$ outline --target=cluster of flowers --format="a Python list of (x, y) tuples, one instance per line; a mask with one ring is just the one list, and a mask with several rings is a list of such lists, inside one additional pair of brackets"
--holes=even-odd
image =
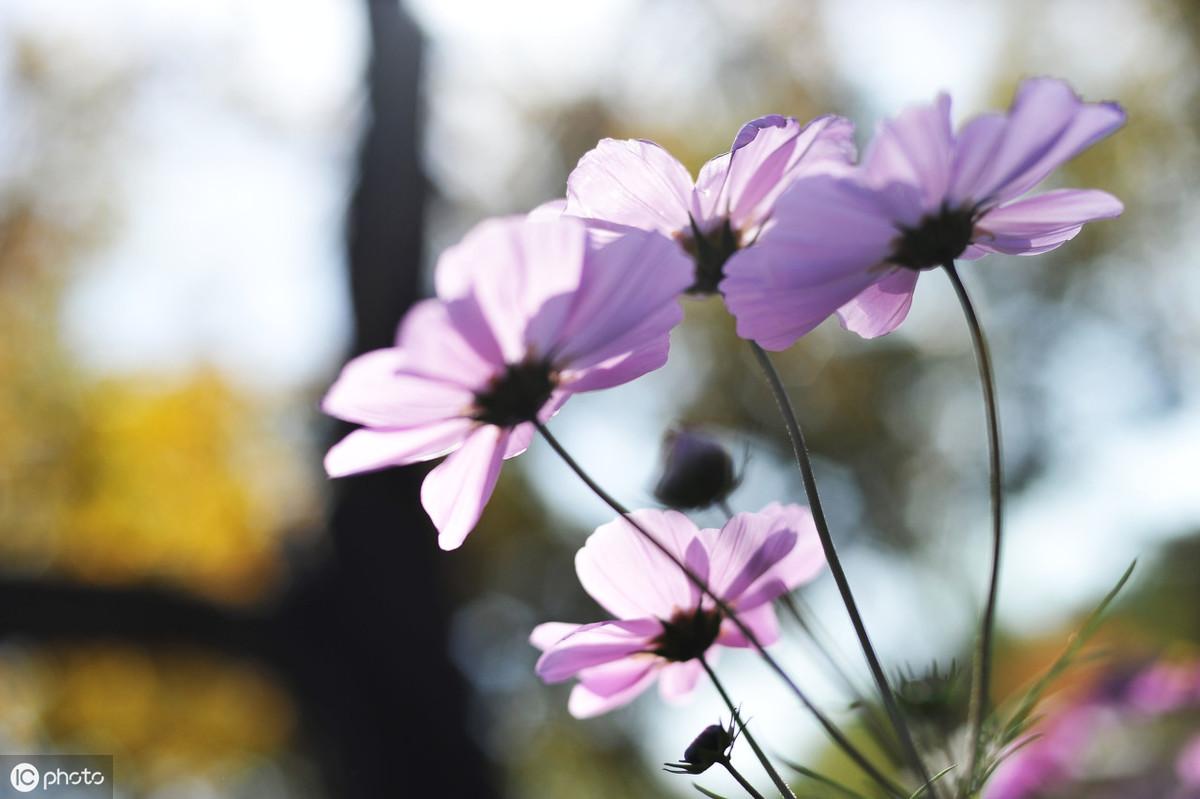
[[(1021, 739), (988, 786), (987, 799), (1033, 799), (1040, 796), (1091, 796), (1095, 795), (1156, 796), (1183, 799), (1200, 795), (1200, 735), (1193, 734), (1179, 749), (1162, 747), (1178, 736), (1163, 733), (1163, 728), (1200, 713), (1200, 662), (1163, 660), (1130, 668), (1124, 666), (1107, 670), (1091, 688), (1046, 716), (1033, 734)], [(1124, 752), (1128, 756), (1112, 759), (1113, 752)]]
[[(1121, 202), (1101, 191), (1068, 189), (1024, 196), (1062, 163), (1123, 125), (1124, 113), (1114, 104), (1084, 102), (1062, 81), (1042, 78), (1023, 82), (1008, 113), (982, 114), (955, 131), (947, 95), (883, 123), (859, 161), (849, 120), (828, 115), (804, 124), (784, 116), (764, 116), (741, 127), (729, 152), (709, 160), (694, 181), (684, 166), (652, 141), (605, 139), (583, 157), (568, 179), (566, 195), (523, 216), (486, 220), (441, 255), (436, 268), (436, 298), (416, 304), (401, 324), (395, 346), (361, 355), (348, 364), (323, 402), (326, 413), (362, 425), (329, 451), (325, 466), (333, 477), (449, 456), (427, 475), (420, 495), (445, 550), (459, 547), (477, 522), (506, 459), (520, 455), (571, 395), (622, 385), (665, 364), (671, 329), (682, 320), (681, 296), (719, 295), (736, 321), (737, 334), (769, 350), (784, 350), (831, 315), (864, 338), (887, 334), (904, 321), (920, 272), (989, 253), (1034, 254), (1052, 250), (1075, 236), (1086, 222), (1120, 214)], [(531, 641), (544, 651), (536, 670), (548, 682), (580, 679), (569, 703), (572, 714), (590, 716), (629, 701), (657, 678), (668, 699), (689, 693), (716, 646), (768, 645), (779, 637), (771, 601), (815, 576), (825, 561), (811, 517), (803, 507), (772, 504), (761, 512), (735, 514), (721, 530), (701, 530), (676, 511), (640, 510), (596, 529), (576, 558), (579, 581), (616, 618), (599, 624), (538, 626)]]

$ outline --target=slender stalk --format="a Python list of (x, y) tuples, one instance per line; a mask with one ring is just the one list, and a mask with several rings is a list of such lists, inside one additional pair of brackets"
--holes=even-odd
[(793, 595), (785, 595), (779, 599), (787, 612), (802, 630), (815, 650), (820, 654), (829, 671), (842, 685), (856, 706), (862, 710), (862, 720), (869, 733), (873, 736), (882, 751), (896, 764), (903, 764), (903, 754), (897, 751), (896, 740), (886, 719), (879, 716), (878, 709), (865, 699), (865, 693), (841, 665), (834, 651), (831, 637), (820, 629), (819, 622), (801, 610), (799, 600)]
[(737, 616), (723, 599), (715, 594), (706, 583), (673, 552), (633, 518), (629, 510), (609, 494), (587, 474), (540, 420), (533, 420), (536, 429), (570, 469), (579, 477), (596, 496), (622, 517), (653, 546), (673, 563), (697, 589), (712, 600), (723, 615), (733, 623), (772, 671), (786, 684), (839, 748), (866, 774), (891, 795), (901, 797), (908, 795), (874, 766), (866, 757), (811, 700), (764, 647), (750, 628)]
[(748, 794), (754, 799), (765, 799), (743, 775), (737, 771), (728, 758), (721, 761), (721, 764)]
[(895, 730), (905, 758), (924, 784), (930, 782), (930, 776), (917, 750), (915, 743), (871, 642), (834, 544), (822, 507), (804, 435), (782, 380), (767, 354), (757, 342), (750, 342), (753, 353), (767, 379), (784, 421), (804, 485), (813, 518), (826, 559), (851, 621), (887, 714)]
[(704, 657), (697, 658), (730, 711), (736, 725), (769, 776), (784, 799), (795, 799), (795, 795), (782, 777), (774, 767), (741, 718), (738, 708), (735, 704), (718, 678), (715, 671)]
[(989, 453), (990, 497), (992, 524), (992, 545), (990, 575), (986, 600), (982, 617), (977, 652), (973, 669), (973, 688), (968, 711), (968, 724), (970, 745), (966, 778), (973, 780), (982, 744), (982, 728), (990, 703), (990, 685), (995, 616), (999, 584), (1002, 549), (1003, 476), (998, 411), (994, 374), (987, 340), (968, 293), (952, 261), (944, 263), (944, 269), (955, 291), (970, 332), (984, 400)]

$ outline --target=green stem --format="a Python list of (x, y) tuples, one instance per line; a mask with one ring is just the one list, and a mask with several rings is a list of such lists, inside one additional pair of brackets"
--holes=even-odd
[(767, 354), (757, 342), (750, 342), (753, 353), (767, 379), (785, 424), (802, 479), (819, 539), (832, 574), (851, 621), (887, 714), (900, 742), (905, 758), (924, 784), (930, 782), (930, 776), (917, 750), (912, 736), (871, 642), (834, 544), (822, 507), (810, 458), (802, 429), (781, 378)]
[(893, 762), (903, 764), (903, 755), (896, 751), (896, 738), (890, 733), (888, 721), (880, 717), (877, 706), (865, 700), (865, 693), (843, 667), (835, 655), (831, 637), (821, 629), (813, 614), (802, 612), (798, 598), (793, 595), (785, 595), (779, 599), (787, 612), (800, 628), (827, 665), (829, 672), (840, 682), (862, 714), (862, 722), (881, 749)]
[(673, 552), (634, 519), (629, 511), (590, 477), (550, 432), (540, 420), (533, 420), (536, 429), (563, 461), (585, 484), (600, 499), (623, 518), (653, 546), (676, 565), (691, 583), (706, 596), (710, 598), (721, 612), (742, 634), (772, 671), (781, 678), (818, 722), (833, 741), (858, 767), (881, 787), (893, 796), (904, 797), (905, 793), (874, 766), (813, 702), (758, 640), (756, 635), (708, 585)]
[(742, 733), (750, 747), (784, 799), (795, 799), (795, 795), (782, 777), (774, 767), (741, 718), (737, 707), (718, 678), (715, 671), (703, 656), (698, 659), (716, 689), (727, 706), (737, 727)]
[(721, 764), (748, 794), (754, 799), (765, 799), (743, 775), (737, 771), (728, 758), (721, 761)]
[(973, 669), (973, 688), (968, 711), (968, 724), (970, 746), (966, 779), (973, 780), (981, 752), (983, 726), (990, 704), (990, 683), (996, 607), (999, 585), (1002, 547), (1003, 478), (998, 410), (993, 369), (987, 340), (968, 293), (952, 261), (943, 265), (960, 303), (971, 337), (984, 400), (988, 440), (992, 529), (991, 567), (987, 595), (981, 622), (977, 652)]

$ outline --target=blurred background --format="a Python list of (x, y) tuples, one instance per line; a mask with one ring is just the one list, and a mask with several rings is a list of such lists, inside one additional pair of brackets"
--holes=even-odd
[[(1129, 110), (1129, 126), (1059, 172), (1056, 183), (1110, 190), (1128, 207), (1121, 219), (1092, 225), (1061, 251), (1033, 259), (992, 257), (962, 268), (991, 337), (1000, 385), (1010, 508), (1000, 621), (1002, 695), (1036, 676), (1134, 557), (1140, 566), (1100, 639), (1111, 659), (1070, 672), (1061, 697), (1092, 690), (1113, 661), (1189, 660), (1200, 637), (1200, 269), (1192, 246), (1200, 243), (1200, 8), (1191, 0), (810, 0), (607, 0), (602, 3), (318, 0), (6, 0), (0, 13), (0, 741), (4, 752), (114, 752), (122, 797), (381, 797), (428, 785), (447, 797), (696, 796), (687, 780), (660, 772), (724, 707), (706, 686), (686, 708), (667, 708), (654, 695), (601, 719), (577, 723), (565, 714), (567, 688), (537, 682), (526, 634), (539, 621), (601, 618), (574, 578), (572, 554), (609, 513), (539, 444), (509, 466), (479, 527), (462, 550), (442, 555), (416, 499), (420, 467), (329, 483), (319, 466), (323, 450), (344, 431), (316, 411), (319, 398), (349, 354), (387, 344), (405, 307), (426, 292), (435, 255), (486, 215), (521, 212), (562, 193), (572, 164), (602, 136), (653, 138), (695, 170), (756, 115), (842, 113), (858, 123), (862, 145), (878, 119), (949, 89), (958, 119), (1007, 103), (1022, 76), (1060, 75), (1090, 99), (1117, 99)], [(867, 343), (829, 323), (778, 359), (808, 428), (828, 514), (874, 639), (894, 673), (967, 657), (986, 571), (987, 505), (983, 421), (968, 338), (948, 284), (929, 274), (901, 332)], [(803, 497), (771, 399), (717, 301), (690, 301), (667, 368), (612, 392), (574, 399), (554, 431), (609, 490), (632, 506), (651, 505), (665, 429), (694, 424), (722, 437), (744, 462), (745, 482), (730, 502), (740, 510)], [(723, 659), (727, 682), (772, 750), (845, 776), (817, 729), (750, 654)], [(801, 634), (791, 629), (779, 655), (834, 718), (854, 728), (853, 699)], [(824, 577), (799, 594), (853, 682), (866, 675), (831, 581)], [(1142, 755), (1116, 764), (1116, 780), (1161, 771), (1185, 731), (1119, 744)], [(703, 783), (732, 793), (732, 783), (709, 773)]]

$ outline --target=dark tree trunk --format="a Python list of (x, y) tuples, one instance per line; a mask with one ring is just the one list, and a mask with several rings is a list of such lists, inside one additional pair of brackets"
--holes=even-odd
[[(467, 686), (447, 655), (448, 608), (439, 574), (445, 559), (436, 549), (436, 536), (419, 504), (420, 468), (406, 468), (340, 480), (330, 522), (331, 556), (297, 580), (289, 592), (269, 608), (241, 613), (159, 589), (113, 589), (44, 581), (0, 580), (0, 640), (22, 639), (37, 642), (123, 641), (136, 647), (190, 647), (264, 662), (289, 685), (300, 707), (306, 745), (316, 756), (328, 794), (335, 797), (441, 796), (489, 799), (497, 795), (485, 760), (467, 727)], [(421, 38), (395, 0), (368, 0), (372, 53), (368, 73), (371, 119), (360, 153), (359, 176), (347, 221), (350, 278), (356, 323), (355, 353), (390, 344), (397, 322), (419, 292), (425, 186), (418, 151)]]

